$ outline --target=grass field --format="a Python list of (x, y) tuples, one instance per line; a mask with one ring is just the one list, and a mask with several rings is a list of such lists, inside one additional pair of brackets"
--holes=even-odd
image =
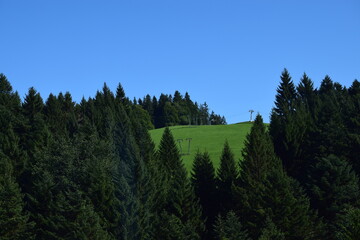
[[(186, 167), (190, 172), (195, 154), (199, 149), (201, 152), (208, 151), (215, 168), (219, 167), (220, 158), (225, 140), (227, 139), (235, 157), (236, 162), (240, 159), (241, 153), (246, 135), (250, 130), (252, 123), (247, 122), (243, 123), (226, 125), (217, 125), (195, 126), (181, 126), (169, 127), (178, 145), (179, 149), (183, 153), (182, 158)], [(159, 144), (164, 130), (165, 128), (150, 130), (150, 134), (157, 148)], [(190, 145), (190, 154), (188, 154), (189, 148), (189, 142), (188, 138), (191, 138)]]

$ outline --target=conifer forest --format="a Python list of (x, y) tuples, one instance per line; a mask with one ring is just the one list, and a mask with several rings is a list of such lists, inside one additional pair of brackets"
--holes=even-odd
[[(30, 88), (24, 97), (20, 97), (4, 74), (0, 74), (0, 240), (31, 239), (50, 240), (55, 239), (132, 240), (261, 240), (360, 239), (360, 81), (354, 80), (351, 86), (344, 86), (325, 76), (318, 87), (305, 73), (296, 85), (285, 68), (280, 77), (269, 124), (258, 113), (246, 138), (240, 159), (236, 159), (228, 143), (224, 142), (219, 168), (215, 169), (208, 152), (197, 152), (190, 173), (185, 167), (169, 126), (182, 125), (203, 125), (226, 124), (225, 117), (210, 111), (206, 103), (199, 104), (190, 98), (188, 93), (163, 94), (159, 97), (147, 95), (142, 98), (129, 99), (120, 83), (113, 93), (106, 84), (91, 97), (76, 103), (69, 92), (43, 96), (34, 88)], [(166, 127), (157, 149), (149, 135), (149, 129)]]

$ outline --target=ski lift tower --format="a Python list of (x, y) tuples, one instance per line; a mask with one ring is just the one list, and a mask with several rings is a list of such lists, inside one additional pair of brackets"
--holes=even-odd
[(252, 115), (254, 111), (255, 110), (249, 110), (250, 114), (250, 122), (252, 122)]

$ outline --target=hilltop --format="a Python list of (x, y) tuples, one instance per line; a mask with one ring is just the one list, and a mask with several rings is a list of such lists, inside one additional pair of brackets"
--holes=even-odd
[[(216, 169), (219, 166), (220, 158), (223, 146), (226, 139), (227, 139), (237, 161), (241, 156), (241, 150), (243, 147), (244, 141), (247, 134), (250, 130), (252, 123), (248, 122), (243, 122), (243, 123), (224, 125), (213, 125), (191, 126), (177, 126), (169, 127), (174, 137), (175, 141), (177, 141), (180, 152), (182, 152), (182, 158), (186, 167), (190, 172), (193, 160), (198, 149), (202, 152), (206, 150), (208, 151)], [(164, 128), (150, 130), (150, 134), (157, 148), (160, 142), (164, 129)], [(190, 154), (188, 154), (189, 148), (189, 138), (191, 138), (190, 143)]]

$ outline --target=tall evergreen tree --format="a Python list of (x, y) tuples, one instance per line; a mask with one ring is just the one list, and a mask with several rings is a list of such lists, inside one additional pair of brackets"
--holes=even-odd
[(334, 84), (328, 75), (326, 76), (322, 82), (319, 91), (320, 104), (318, 118), (316, 123), (316, 127), (312, 135), (312, 140), (311, 145), (313, 146), (315, 154), (314, 158), (317, 157), (327, 157), (327, 155), (332, 154), (339, 156), (346, 156), (346, 145), (347, 147), (346, 130), (341, 116), (343, 111), (341, 106), (339, 94), (335, 88)]
[(24, 209), (23, 194), (21, 194), (20, 189), (13, 174), (13, 170), (12, 165), (9, 159), (0, 150), (0, 227), (0, 239), (8, 240), (23, 239), (33, 239), (34, 236), (30, 233), (33, 227), (33, 223), (29, 221), (29, 216)]
[(236, 209), (240, 216), (244, 216), (244, 224), (249, 231), (252, 237), (256, 237), (259, 232), (258, 230), (263, 224), (265, 217), (261, 199), (261, 195), (265, 189), (264, 183), (271, 171), (275, 168), (280, 169), (282, 166), (277, 156), (275, 155), (272, 143), (270, 137), (267, 132), (261, 116), (257, 115), (249, 134), (246, 136), (245, 145), (242, 154), (243, 158), (240, 164), (240, 175), (239, 180), (233, 189), (234, 191), (236, 205)]
[(220, 213), (225, 214), (233, 208), (233, 195), (232, 186), (238, 178), (238, 170), (235, 163), (234, 155), (230, 148), (228, 141), (225, 141), (220, 161), (220, 166), (217, 172), (218, 190), (218, 194), (220, 206)]
[[(177, 218), (181, 221), (175, 221), (183, 226), (177, 226), (181, 229), (191, 228), (187, 234), (188, 235), (193, 236), (193, 239), (199, 239), (204, 229), (204, 225), (201, 216), (202, 214), (200, 204), (196, 198), (185, 168), (180, 158), (179, 152), (176, 146), (175, 141), (171, 133), (169, 128), (165, 128), (160, 144), (158, 153), (159, 161), (163, 167), (159, 171), (166, 176), (164, 180), (162, 188), (165, 195), (164, 207), (159, 206), (158, 214), (161, 214), (162, 209), (166, 211), (164, 216), (172, 216)], [(168, 239), (170, 238), (162, 235), (162, 239)]]
[(307, 187), (313, 208), (318, 210), (319, 215), (323, 217), (325, 221), (329, 226), (328, 233), (333, 237), (334, 230), (333, 225), (336, 215), (350, 207), (357, 207), (359, 204), (359, 181), (351, 166), (345, 161), (333, 155), (329, 155), (328, 157), (321, 158), (312, 168), (309, 173), (309, 178)]
[(248, 235), (246, 230), (243, 227), (240, 221), (240, 220), (233, 211), (229, 211), (224, 218), (220, 217), (220, 215), (217, 219), (215, 226), (215, 230), (217, 235), (216, 239), (223, 240), (248, 240), (250, 239)]
[(195, 157), (192, 170), (191, 177), (192, 184), (194, 188), (196, 197), (198, 197), (203, 210), (203, 218), (206, 222), (206, 233), (204, 237), (206, 239), (212, 239), (212, 232), (215, 219), (218, 213), (218, 201), (216, 193), (216, 181), (215, 170), (213, 166), (212, 162), (208, 153), (206, 152), (202, 154), (198, 152)]
[(347, 109), (347, 114), (344, 114), (344, 122), (346, 126), (347, 130), (347, 157), (349, 160), (358, 176), (360, 175), (360, 81), (355, 80), (352, 84), (348, 91), (348, 102), (344, 105)]
[(47, 144), (49, 137), (49, 133), (47, 127), (45, 123), (43, 111), (44, 104), (42, 99), (40, 95), (34, 88), (30, 88), (28, 93), (25, 98), (22, 106), (23, 110), (26, 120), (26, 132), (23, 136), (22, 142), (23, 144), (24, 150), (26, 150), (31, 159), (33, 158), (35, 153), (44, 149)]
[(262, 195), (261, 196), (261, 204), (262, 208), (265, 212), (265, 215), (275, 224), (279, 231), (283, 232), (286, 239), (310, 239), (323, 238), (322, 225), (316, 215), (310, 207), (310, 203), (304, 191), (296, 181), (287, 176), (285, 172), (281, 169), (274, 169), (268, 176), (264, 184), (266, 186)]
[[(281, 76), (281, 81), (277, 91), (275, 106), (271, 114), (270, 130), (270, 134), (273, 140), (275, 152), (279, 156), (283, 163), (285, 168), (290, 176), (297, 177), (298, 171), (299, 151), (301, 150), (300, 145), (303, 135), (303, 128), (301, 128), (296, 120), (297, 106), (297, 96), (295, 86), (288, 71), (285, 68)], [(302, 116), (302, 114), (298, 114), (297, 116)]]

